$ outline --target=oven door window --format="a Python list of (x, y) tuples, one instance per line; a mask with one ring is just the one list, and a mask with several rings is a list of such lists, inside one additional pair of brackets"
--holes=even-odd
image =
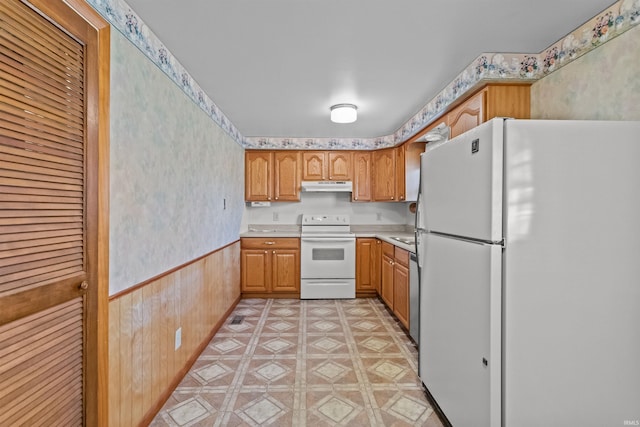
[(312, 261), (343, 261), (345, 258), (345, 252), (344, 248), (312, 248)]

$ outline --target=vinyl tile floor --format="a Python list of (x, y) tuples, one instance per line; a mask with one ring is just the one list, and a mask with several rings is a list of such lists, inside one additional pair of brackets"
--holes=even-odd
[(379, 299), (364, 299), (345, 300), (244, 299), (239, 303), (153, 421), (150, 426), (314, 426), (421, 426), (438, 427), (442, 425), (426, 398), (417, 373), (417, 349)]

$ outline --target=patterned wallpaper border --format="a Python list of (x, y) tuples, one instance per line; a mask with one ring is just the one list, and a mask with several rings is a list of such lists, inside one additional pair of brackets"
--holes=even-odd
[(540, 79), (626, 31), (640, 22), (640, 0), (620, 0), (541, 53), (533, 54), (482, 53), (442, 91), (393, 134), (374, 138), (288, 138), (244, 137), (219, 108), (204, 92), (184, 68), (133, 10), (122, 0), (86, 0), (89, 4), (135, 45), (193, 100), (199, 107), (235, 141), (245, 148), (276, 149), (370, 149), (394, 146), (409, 138), (427, 125), (459, 98), (478, 84), (487, 82), (524, 81), (530, 82)]

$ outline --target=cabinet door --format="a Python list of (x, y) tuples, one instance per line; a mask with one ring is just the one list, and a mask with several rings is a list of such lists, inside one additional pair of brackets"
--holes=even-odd
[(394, 148), (373, 151), (373, 201), (391, 201), (395, 200), (396, 183), (396, 152)]
[(307, 181), (316, 181), (325, 180), (327, 176), (325, 157), (325, 152), (319, 151), (306, 151), (302, 153), (302, 180)]
[(328, 180), (347, 181), (352, 179), (352, 152), (337, 152), (331, 151), (327, 153), (328, 169)]
[(270, 251), (254, 249), (243, 249), (241, 252), (241, 288), (242, 292), (269, 292), (270, 270)]
[(284, 151), (274, 153), (274, 174), (273, 178), (274, 186), (274, 201), (300, 201), (300, 152)]
[(400, 201), (405, 201), (405, 146), (404, 144), (394, 149), (395, 153), (395, 162), (396, 166), (395, 175), (395, 200)]
[(356, 240), (356, 292), (368, 292), (375, 291), (375, 271), (374, 267), (375, 259), (376, 243), (377, 239), (373, 238), (360, 238)]
[(447, 121), (451, 129), (450, 137), (453, 138), (475, 127), (484, 122), (484, 113), (485, 91), (483, 90), (470, 98), (451, 112), (448, 115)]
[(300, 288), (300, 251), (292, 249), (282, 249), (272, 251), (272, 284), (271, 288), (273, 292), (299, 292)]
[(272, 168), (273, 170), (273, 153), (266, 151), (247, 151), (245, 154), (245, 200), (250, 201), (271, 201), (272, 197), (273, 181)]
[(408, 329), (409, 327), (409, 275), (408, 268), (397, 262), (394, 265), (394, 281), (393, 312), (402, 324)]
[(382, 256), (381, 269), (381, 293), (380, 295), (382, 299), (389, 308), (393, 310), (394, 302), (394, 259), (383, 254)]
[(372, 169), (371, 152), (355, 152), (353, 155), (353, 185), (352, 200), (358, 202), (371, 201), (371, 187), (372, 175), (371, 171)]
[(372, 273), (373, 279), (375, 286), (376, 291), (380, 296), (381, 292), (381, 274), (382, 252), (382, 242), (376, 238), (376, 243), (373, 255), (373, 271)]

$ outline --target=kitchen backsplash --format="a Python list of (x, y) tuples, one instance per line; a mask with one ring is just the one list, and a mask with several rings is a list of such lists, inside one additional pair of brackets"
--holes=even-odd
[(409, 210), (409, 203), (393, 203), (381, 202), (351, 203), (351, 193), (301, 193), (301, 202), (282, 202), (272, 203), (270, 207), (252, 207), (247, 204), (245, 208), (241, 229), (246, 231), (249, 224), (301, 224), (301, 214), (311, 213), (328, 214), (350, 214), (352, 224), (377, 224), (381, 225), (398, 224), (413, 224), (414, 216)]

